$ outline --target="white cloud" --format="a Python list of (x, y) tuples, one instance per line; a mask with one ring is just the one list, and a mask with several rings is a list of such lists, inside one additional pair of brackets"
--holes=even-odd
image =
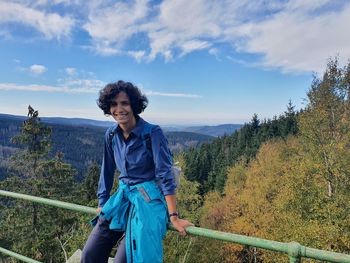
[(220, 53), (218, 49), (216, 48), (212, 48), (207, 52), (210, 54), (216, 56)]
[(132, 56), (138, 61), (145, 60), (151, 61), (160, 55), (167, 61), (171, 61), (179, 57), (198, 50), (208, 49), (209, 54), (216, 56), (220, 51), (216, 44), (229, 44), (237, 53), (247, 53), (259, 55), (261, 59), (251, 64), (266, 68), (278, 68), (284, 71), (300, 72), (307, 71), (321, 71), (328, 57), (338, 55), (345, 60), (350, 56), (350, 34), (346, 34), (350, 15), (350, 4), (346, 1), (314, 0), (307, 1), (297, 0), (282, 1), (276, 0), (267, 2), (262, 0), (252, 1), (247, 0), (237, 1), (224, 0), (220, 1), (191, 0), (164, 0), (157, 6), (149, 7), (146, 1), (139, 0), (130, 5), (119, 3), (113, 6), (99, 8), (89, 16), (89, 21), (85, 27), (95, 42), (101, 44), (95, 49), (108, 48), (113, 52), (98, 52), (106, 54), (123, 54), (123, 45), (138, 33), (144, 34), (148, 37), (149, 53), (126, 53)]
[(226, 58), (228, 60), (241, 65), (245, 67), (253, 67), (258, 68), (256, 67), (262, 66), (254, 62), (249, 62), (241, 59), (235, 58), (229, 55), (227, 55)]
[(62, 91), (62, 88), (52, 86), (42, 85), (21, 85), (13, 83), (0, 83), (0, 90), (10, 90), (31, 91), (43, 91), (54, 92), (58, 92)]
[(286, 3), (285, 9), (292, 11), (296, 11), (301, 12), (299, 11), (304, 11), (308, 12), (309, 11), (313, 11), (333, 1), (334, 0), (310, 0), (306, 1), (302, 0), (293, 0), (295, 1), (290, 1)]
[[(261, 60), (248, 63), (251, 65), (268, 68), (277, 68), (287, 72), (296, 72), (313, 71), (322, 72), (327, 58), (339, 54), (344, 62), (350, 55), (350, 35), (346, 34), (350, 15), (350, 3), (342, 2), (343, 8), (331, 6), (335, 2), (330, 0), (294, 1), (269, 1), (268, 6), (265, 1), (242, 1), (238, 2), (228, 1), (217, 2), (196, 0), (190, 2), (182, 0), (178, 1), (172, 0), (166, 0), (161, 4), (158, 19), (153, 22), (158, 24), (158, 29), (148, 31), (151, 50), (150, 57), (151, 61), (158, 54), (163, 55), (166, 60), (173, 59), (177, 48), (181, 50), (183, 55), (200, 49), (210, 49), (209, 53), (216, 56), (220, 50), (214, 46), (218, 43), (230, 43), (236, 52), (256, 54), (261, 56)], [(184, 43), (200, 43), (201, 40), (205, 45), (187, 45)]]
[(90, 5), (90, 12), (88, 16), (88, 21), (82, 27), (89, 33), (93, 40), (93, 46), (98, 53), (105, 55), (113, 55), (118, 54), (120, 49), (126, 40), (133, 36), (136, 33), (140, 32), (140, 26), (147, 15), (149, 11), (147, 0), (137, 0), (132, 3), (128, 2), (117, 2), (111, 6), (99, 1), (93, 1)]
[(39, 85), (35, 84), (27, 85), (22, 85), (14, 83), (0, 83), (0, 90), (19, 90), (24, 91), (47, 92), (71, 93), (96, 93), (106, 84), (100, 80), (94, 79), (75, 79), (73, 80), (65, 80), (60, 84), (56, 86), (52, 85)]
[(65, 68), (66, 75), (67, 74), (70, 76), (74, 76), (76, 73), (76, 68), (69, 67)]
[(10, 31), (6, 29), (0, 29), (0, 37), (4, 39), (8, 40), (12, 39), (12, 36)]
[(69, 16), (64, 17), (56, 13), (47, 13), (44, 11), (33, 8), (23, 3), (20, 3), (0, 1), (0, 24), (7, 27), (9, 23), (19, 23), (33, 28), (37, 30), (43, 34), (47, 39), (60, 39), (63, 37), (68, 37), (70, 34), (75, 24), (75, 20)]
[(194, 51), (199, 50), (206, 49), (212, 45), (206, 41), (190, 40), (185, 42), (181, 45), (182, 53), (181, 55), (186, 55), (184, 54), (190, 53)]
[(137, 51), (128, 51), (128, 54), (132, 57), (134, 57), (137, 62), (139, 63), (145, 58), (146, 52), (144, 50), (141, 50)]
[[(347, 28), (350, 20), (350, 2), (342, 0), (282, 0), (258, 0), (254, 1), (246, 0), (237, 1), (227, 0), (216, 1), (198, 0), (164, 0), (157, 4), (149, 0), (118, 1), (110, 0), (93, 0), (85, 2), (80, 0), (24, 0), (4, 1), (0, 0), (0, 24), (4, 29), (0, 29), (0, 37), (10, 38), (12, 23), (20, 23), (36, 29), (48, 39), (58, 39), (71, 35), (74, 27), (78, 26), (89, 34), (91, 43), (86, 48), (100, 55), (108, 56), (115, 55), (125, 55), (133, 57), (137, 62), (145, 61), (149, 62), (161, 56), (165, 61), (173, 61), (180, 57), (193, 52), (205, 50), (218, 59), (218, 53), (222, 59), (228, 56), (234, 57), (234, 53), (245, 53), (257, 55), (249, 63), (260, 67), (278, 69), (289, 72), (322, 71), (327, 59), (338, 54), (343, 61), (350, 57), (350, 35)], [(61, 12), (53, 12), (57, 6)]]
[(199, 50), (212, 48), (216, 43), (232, 43), (230, 38), (227, 37), (227, 32), (235, 32), (238, 27), (246, 21), (258, 18), (263, 9), (266, 12), (279, 10), (280, 6), (277, 1), (271, 1), (267, 2), (262, 0), (252, 1), (247, 0), (237, 1), (226, 0), (218, 1), (194, 0), (190, 1), (182, 0), (166, 0), (161, 3), (158, 16), (151, 22), (155, 25), (147, 31), (150, 41), (150, 49), (151, 47), (150, 60), (154, 59), (158, 55), (162, 55), (165, 57), (176, 57), (176, 50), (180, 48), (180, 57), (184, 54)]
[(70, 90), (74, 90), (76, 92), (80, 91), (85, 92), (98, 92), (105, 84), (103, 81), (95, 79), (72, 79), (74, 80), (69, 80), (65, 81), (63, 85), (65, 87)]
[(37, 64), (33, 64), (33, 65), (29, 67), (30, 72), (34, 74), (39, 75), (44, 73), (48, 70), (47, 69), (45, 66)]
[(111, 46), (113, 45), (108, 41), (97, 40), (93, 40), (93, 45), (91, 46), (85, 47), (88, 49), (93, 51), (100, 55), (104, 56), (108, 56), (121, 54), (121, 50), (119, 48), (115, 48)]
[(219, 59), (220, 51), (218, 48), (212, 48), (210, 49), (209, 49), (208, 53), (211, 55), (215, 56), (215, 58), (219, 61), (221, 61), (220, 57)]
[(72, 67), (68, 67), (64, 69), (66, 74), (63, 78), (57, 79), (57, 87), (61, 89), (60, 91), (70, 93), (74, 92), (77, 93), (97, 93), (100, 89), (104, 87), (106, 83), (96, 78), (95, 74), (93, 72), (89, 72), (82, 70), (78, 70)]
[[(261, 22), (245, 24), (240, 28), (246, 38), (247, 39), (238, 46), (240, 51), (251, 53), (262, 54), (262, 59), (260, 65), (266, 67), (279, 68), (283, 71), (291, 72), (300, 71), (311, 71), (322, 72), (327, 59), (331, 56), (336, 56), (338, 53), (343, 63), (350, 55), (350, 34), (346, 34), (350, 17), (350, 5), (338, 12), (326, 12), (316, 16), (308, 12), (315, 10), (315, 5), (308, 5), (304, 4), (298, 5), (294, 4), (290, 9), (288, 8), (266, 20)], [(322, 3), (327, 1), (321, 1)]]
[(194, 94), (176, 93), (165, 93), (153, 91), (145, 91), (145, 94), (149, 96), (156, 96), (173, 97), (191, 98), (195, 98), (198, 99), (198, 98), (202, 98), (202, 96)]
[(79, 0), (35, 0), (31, 2), (33, 2), (33, 6), (47, 6), (58, 5), (62, 4), (66, 6), (75, 5), (77, 5), (82, 2)]
[(220, 20), (219, 15), (212, 1), (196, 0), (191, 1), (179, 0), (166, 0), (168, 1), (163, 1), (159, 8), (159, 13), (153, 22), (153, 25), (148, 32), (148, 36), (150, 40), (150, 49), (151, 47), (150, 57), (151, 61), (159, 54), (166, 58), (167, 61), (177, 55), (175, 53), (176, 49), (180, 49), (180, 56), (198, 50), (204, 49), (210, 47), (210, 43), (206, 39), (219, 37), (221, 33), (221, 30), (217, 20)]
[[(236, 2), (228, 0), (216, 1), (194, 0), (190, 1), (184, 0), (164, 0), (158, 5), (150, 6), (151, 1), (141, 0), (137, 0), (128, 4), (121, 2), (112, 5), (110, 2), (94, 1), (90, 5), (89, 21), (84, 24), (84, 28), (90, 35), (92, 39), (92, 48), (99, 54), (106, 55), (125, 54), (123, 48), (127, 41), (143, 33), (142, 41), (147, 37), (150, 51), (142, 55), (142, 59), (146, 56), (148, 61), (152, 61), (159, 55), (163, 57), (167, 62), (177, 58), (198, 50), (209, 49), (217, 42), (227, 42), (232, 40), (227, 38), (226, 32), (232, 32), (227, 29), (239, 26), (242, 18), (246, 15), (253, 17), (263, 9), (264, 11), (277, 10), (281, 6), (278, 2), (255, 1), (254, 4), (247, 0)], [(133, 56), (138, 62), (142, 53), (136, 53), (126, 52), (126, 54)]]
[[(60, 85), (55, 86), (51, 85), (39, 85), (35, 84), (27, 85), (22, 85), (14, 83), (0, 83), (0, 90), (14, 91), (15, 90), (25, 91), (42, 92), (47, 92), (70, 93), (97, 93), (104, 87), (106, 83), (100, 80), (94, 79), (76, 79), (74, 80), (62, 80)], [(189, 98), (199, 99), (203, 97), (195, 94), (177, 93), (166, 93), (154, 91), (143, 91), (148, 96), (161, 96), (166, 97)]]

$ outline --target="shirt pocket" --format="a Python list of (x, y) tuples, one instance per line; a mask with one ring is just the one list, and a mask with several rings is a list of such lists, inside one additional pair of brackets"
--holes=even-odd
[(147, 162), (150, 161), (148, 156), (146, 147), (145, 146), (141, 141), (130, 146), (127, 152), (126, 157), (127, 162), (132, 165), (143, 165)]

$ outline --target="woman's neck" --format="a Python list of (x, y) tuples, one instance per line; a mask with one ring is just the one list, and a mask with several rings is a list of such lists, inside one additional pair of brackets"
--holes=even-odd
[(120, 127), (123, 132), (123, 135), (125, 139), (127, 139), (132, 130), (136, 127), (137, 121), (135, 117), (130, 120), (132, 121), (123, 124), (119, 124)]

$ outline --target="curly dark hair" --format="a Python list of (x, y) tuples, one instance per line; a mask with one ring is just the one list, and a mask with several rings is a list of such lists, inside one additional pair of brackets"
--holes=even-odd
[(125, 82), (121, 80), (117, 81), (119, 82), (111, 83), (107, 84), (99, 93), (99, 97), (97, 101), (98, 107), (103, 110), (105, 115), (111, 115), (110, 109), (111, 105), (117, 94), (124, 91), (128, 95), (134, 115), (137, 115), (144, 111), (148, 104), (148, 100), (146, 96), (142, 94), (138, 87), (129, 82)]

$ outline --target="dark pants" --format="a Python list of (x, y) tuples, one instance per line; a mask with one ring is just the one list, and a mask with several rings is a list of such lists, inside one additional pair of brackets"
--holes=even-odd
[(125, 237), (123, 237), (123, 232), (114, 231), (109, 229), (109, 224), (107, 221), (100, 217), (97, 223), (93, 229), (84, 247), (82, 254), (81, 263), (106, 263), (113, 247), (117, 244), (118, 240), (120, 240), (117, 252), (113, 263), (126, 263)]

